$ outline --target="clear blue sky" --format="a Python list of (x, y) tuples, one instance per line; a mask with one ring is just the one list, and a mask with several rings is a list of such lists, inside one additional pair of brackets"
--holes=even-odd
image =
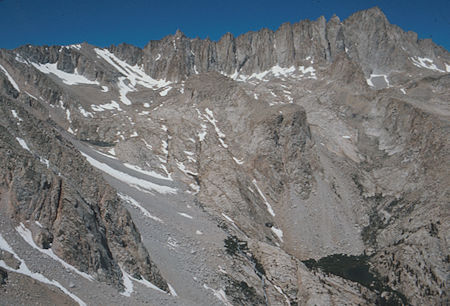
[(305, 19), (315, 19), (322, 15), (328, 19), (335, 13), (343, 20), (356, 11), (377, 5), (384, 11), (391, 23), (399, 25), (402, 29), (416, 31), (420, 38), (431, 38), (438, 44), (450, 51), (450, 0), (430, 0), (426, 1), (410, 0), (292, 0), (257, 0), (178, 1), (110, 0), (0, 0), (0, 48), (14, 48), (27, 43), (38, 45), (61, 45), (77, 43), (85, 41), (101, 47), (125, 42), (142, 47), (150, 40), (157, 40), (180, 29), (189, 37), (210, 38), (217, 41), (226, 31), (237, 35), (264, 27), (275, 30), (284, 22), (295, 22)]

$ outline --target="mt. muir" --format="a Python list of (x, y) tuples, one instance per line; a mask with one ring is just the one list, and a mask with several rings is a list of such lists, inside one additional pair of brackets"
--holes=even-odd
[(281, 25), (277, 32), (265, 29), (235, 37), (227, 33), (218, 41), (186, 38), (180, 31), (159, 41), (151, 41), (142, 49), (126, 44), (102, 48), (86, 44), (65, 46), (25, 46), (12, 50), (0, 50), (0, 271), (0, 305), (24, 304), (93, 305), (440, 305), (448, 305), (449, 253), (449, 192), (450, 52), (390, 23), (378, 8), (357, 12), (342, 22), (338, 17)]

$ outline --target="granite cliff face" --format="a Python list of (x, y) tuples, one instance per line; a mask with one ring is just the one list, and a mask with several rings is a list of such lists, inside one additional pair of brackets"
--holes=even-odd
[[(276, 32), (265, 29), (235, 37), (227, 33), (218, 42), (188, 38), (180, 31), (159, 41), (150, 41), (143, 49), (124, 44), (103, 49), (87, 44), (49, 47), (23, 46), (15, 50), (0, 50), (0, 149), (2, 173), (0, 177), (2, 251), (0, 272), (16, 274), (21, 264), (56, 260), (72, 272), (78, 285), (71, 287), (86, 303), (113, 303), (189, 305), (222, 303), (240, 305), (447, 304), (449, 212), (448, 202), (449, 146), (450, 53), (429, 40), (417, 40), (417, 35), (392, 25), (378, 8), (358, 12), (342, 22), (338, 17), (282, 25)], [(55, 268), (48, 275), (64, 283), (68, 276)], [(35, 254), (12, 252), (33, 246)], [(19, 235), (27, 244), (8, 245)], [(125, 297), (114, 294), (117, 287)]]

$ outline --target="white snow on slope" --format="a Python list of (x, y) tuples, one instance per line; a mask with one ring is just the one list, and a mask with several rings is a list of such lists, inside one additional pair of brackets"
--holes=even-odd
[(155, 191), (162, 194), (173, 194), (177, 193), (177, 189), (171, 187), (160, 185), (141, 179), (132, 176), (128, 174), (115, 169), (111, 167), (106, 164), (96, 160), (85, 153), (81, 152), (82, 155), (86, 157), (87, 161), (93, 166), (113, 177), (134, 187), (141, 188), (145, 190), (150, 192)]
[(113, 110), (115, 109), (119, 111), (122, 111), (119, 104), (116, 101), (112, 100), (111, 103), (109, 103), (98, 105), (91, 105), (91, 108), (96, 112), (102, 112), (106, 110)]
[(31, 152), (31, 151), (26, 143), (22, 138), (16, 137), (16, 139), (22, 147), (23, 148), (28, 151)]
[(238, 159), (235, 157), (233, 157), (233, 159), (237, 164), (242, 165), (244, 162), (243, 161)]
[(283, 231), (281, 229), (275, 228), (273, 225), (271, 228), (272, 232), (276, 235), (281, 242), (283, 242)]
[(372, 87), (376, 87), (373, 83), (373, 79), (382, 77), (384, 80), (386, 84), (386, 87), (390, 87), (390, 85), (389, 81), (387, 77), (387, 75), (379, 74), (371, 74), (369, 78), (370, 79), (366, 79), (367, 84)]
[(175, 297), (178, 296), (174, 288), (168, 283), (167, 284), (169, 288), (170, 294)]
[(272, 207), (267, 200), (265, 196), (259, 188), (255, 179), (252, 180), (254, 181), (252, 181), (258, 192), (263, 199), (267, 207), (267, 211), (273, 216), (275, 216), (275, 214), (272, 208)]
[(189, 176), (194, 175), (198, 175), (198, 173), (194, 172), (188, 170), (183, 163), (176, 160), (176, 162), (178, 169), (184, 173), (184, 174)]
[(288, 68), (283, 68), (278, 65), (277, 65), (273, 67), (272, 67), (270, 71), (272, 72), (275, 77), (283, 76), (285, 77), (291, 74), (295, 71), (295, 67), (293, 66), (292, 66)]
[(202, 128), (200, 132), (198, 132), (198, 135), (197, 135), (199, 139), (199, 141), (203, 141), (205, 138), (207, 133), (206, 128), (207, 128), (205, 124), (201, 124), (201, 128)]
[(231, 75), (226, 75), (234, 80), (241, 81), (248, 81), (252, 79), (256, 79), (262, 81), (267, 81), (266, 77), (271, 75), (278, 78), (287, 77), (293, 77), (298, 79), (307, 78), (313, 79), (317, 79), (315, 72), (316, 72), (312, 66), (308, 67), (302, 66), (297, 67), (293, 66), (286, 68), (280, 67), (278, 64), (265, 71), (257, 73), (253, 73), (252, 75), (247, 75), (241, 74), (236, 71)]
[(9, 81), (18, 92), (20, 92), (20, 90), (17, 84), (14, 80), (10, 75), (6, 69), (1, 65), (0, 64), (0, 68), (4, 73), (8, 79)]
[(28, 61), (23, 58), (20, 54), (16, 53), (15, 60), (21, 63), (29, 65)]
[(81, 306), (86, 306), (86, 304), (79, 298), (75, 295), (69, 291), (58, 282), (54, 280), (50, 280), (40, 273), (36, 273), (29, 270), (29, 269), (25, 263), (14, 251), (0, 234), (0, 249), (4, 250), (12, 254), (20, 263), (20, 267), (16, 270), (10, 267), (2, 260), (0, 260), (0, 267), (1, 267), (9, 271), (18, 273), (24, 275), (28, 276), (40, 282), (51, 285), (55, 286), (61, 290), (75, 301)]
[[(434, 63), (432, 59), (419, 57), (411, 57), (410, 59), (414, 65), (420, 68), (424, 68), (440, 72), (445, 73), (446, 71), (439, 69)], [(446, 67), (447, 73), (449, 69), (448, 68), (446, 64)]]
[(108, 150), (108, 153), (112, 156), (109, 156), (110, 158), (117, 159), (115, 156), (116, 155), (115, 150), (116, 149), (112, 148)]
[(138, 166), (127, 163), (124, 163), (123, 165), (128, 168), (140, 173), (150, 176), (155, 178), (165, 180), (172, 181), (174, 180), (170, 177), (167, 177), (153, 171), (145, 170), (141, 168)]
[(208, 108), (205, 109), (205, 110), (207, 114), (203, 115), (203, 117), (207, 119), (214, 127), (219, 141), (224, 148), (228, 148), (228, 145), (222, 140), (227, 136), (218, 128), (217, 124), (217, 120), (214, 117), (214, 115), (212, 111)]
[(161, 223), (164, 223), (161, 219), (155, 216), (154, 216), (143, 207), (135, 200), (129, 196), (124, 194), (118, 193), (119, 197), (123, 199), (125, 201), (139, 209), (145, 216)]
[(215, 290), (209, 287), (205, 284), (204, 283), (203, 287), (208, 290), (211, 290), (216, 298), (217, 298), (226, 305), (228, 306), (232, 306), (232, 304), (228, 301), (225, 293), (224, 290), (221, 289)]
[[(100, 151), (91, 148), (92, 150), (97, 153), (108, 158), (115, 159), (117, 160), (118, 159), (114, 156), (115, 154), (114, 148), (112, 148), (109, 150), (108, 151), (109, 154), (104, 153)], [(112, 155), (109, 155), (110, 154)]]
[(120, 293), (122, 295), (128, 297), (130, 297), (134, 290), (133, 288), (133, 284), (131, 280), (131, 276), (127, 273), (121, 268), (123, 283), (124, 287), (124, 291)]
[(233, 220), (228, 216), (226, 214), (222, 213), (222, 216), (228, 221), (232, 223), (234, 223), (234, 220)]
[(81, 44), (71, 44), (73, 45), (69, 45), (69, 47), (77, 50), (81, 50)]
[(189, 219), (193, 219), (193, 217), (185, 213), (177, 212), (178, 214), (184, 217)]
[(35, 100), (39, 100), (34, 96), (29, 93), (30, 92), (25, 91), (25, 92), (27, 95)]
[(20, 118), (17, 113), (16, 110), (11, 110), (13, 117), (17, 119), (17, 120), (21, 122), (22, 121), (24, 120)]
[(305, 75), (309, 74), (309, 78), (308, 76), (305, 78), (317, 79), (317, 77), (315, 73), (316, 72), (314, 68), (312, 66), (308, 67), (300, 66), (299, 67), (300, 72), (304, 75), (300, 77), (305, 77)]
[(43, 64), (35, 63), (30, 63), (37, 69), (46, 74), (53, 74), (62, 80), (64, 84), (71, 85), (85, 84), (92, 85), (99, 85), (99, 82), (95, 81), (91, 81), (84, 76), (79, 74), (78, 73), (76, 67), (74, 73), (68, 73), (61, 70), (57, 69), (57, 63), (50, 64), (52, 63)]
[(81, 106), (78, 107), (78, 108), (80, 112), (83, 116), (87, 118), (88, 117), (89, 117), (93, 118), (93, 114), (87, 111)]
[[(133, 66), (118, 58), (112, 53), (108, 50), (100, 49), (95, 47), (95, 52), (108, 63), (124, 75), (124, 77), (120, 77), (118, 85), (121, 99), (122, 102), (127, 105), (131, 105), (131, 101), (126, 97), (127, 93), (131, 91), (136, 91), (135, 85), (140, 85), (144, 87), (154, 89), (158, 89), (167, 86), (172, 83), (170, 81), (162, 80), (156, 80), (151, 77), (145, 73), (142, 66), (135, 65)], [(127, 84), (123, 81), (128, 80)]]
[(125, 77), (119, 77), (118, 82), (119, 92), (120, 96), (120, 100), (126, 105), (131, 105), (131, 101), (127, 98), (127, 93), (133, 91), (137, 90), (136, 89), (130, 85), (127, 84), (123, 81), (127, 78)]
[(137, 282), (149, 288), (153, 289), (162, 293), (167, 294), (167, 293), (148, 281), (143, 278), (141, 279), (137, 279), (131, 276), (131, 275), (124, 271), (124, 270), (121, 266), (122, 277), (123, 275), (124, 292), (121, 292), (120, 294), (129, 298), (134, 291), (133, 281)]
[(88, 274), (84, 272), (80, 271), (76, 268), (63, 260), (56, 255), (52, 250), (53, 249), (42, 249), (36, 245), (32, 237), (32, 234), (30, 230), (25, 227), (23, 223), (20, 223), (20, 225), (16, 227), (16, 230), (24, 240), (26, 242), (32, 247), (40, 252), (61, 263), (65, 268), (74, 272), (86, 279), (92, 281), (94, 280), (94, 278)]
[(165, 89), (160, 92), (159, 91), (160, 96), (166, 96), (167, 94), (172, 88), (171, 86), (167, 86)]

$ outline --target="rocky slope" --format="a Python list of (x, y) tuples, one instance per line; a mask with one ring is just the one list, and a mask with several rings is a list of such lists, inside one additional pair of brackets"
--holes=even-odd
[[(446, 304), (448, 271), (448, 220), (449, 145), (450, 53), (429, 40), (417, 40), (417, 35), (392, 25), (378, 8), (358, 12), (342, 22), (338, 17), (282, 25), (276, 32), (265, 29), (235, 37), (227, 33), (218, 42), (186, 38), (180, 31), (159, 41), (150, 41), (143, 49), (124, 44), (104, 49), (86, 44), (67, 46), (24, 46), (17, 49), (0, 51), (1, 190), (2, 232), (7, 238), (1, 248), (10, 259), (13, 249), (25, 249), (21, 244), (11, 246), (14, 235), (33, 236), (28, 243), (42, 255), (21, 254), (27, 263), (43, 260), (42, 253), (71, 266), (79, 277), (75, 291), (84, 302), (176, 304), (189, 305), (222, 303), (239, 305)], [(115, 295), (103, 283), (111, 284), (129, 298)], [(2, 258), (4, 273), (17, 271)], [(47, 273), (56, 279), (64, 279), (65, 275), (53, 270)], [(99, 288), (93, 297), (92, 281)]]

